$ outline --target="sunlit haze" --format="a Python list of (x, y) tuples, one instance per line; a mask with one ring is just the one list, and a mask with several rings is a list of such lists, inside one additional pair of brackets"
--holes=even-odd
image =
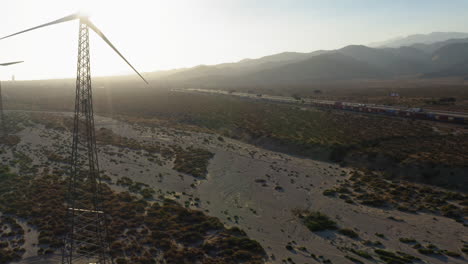
[(221, 263), (238, 264), (350, 263), (468, 264), (468, 0), (3, 0), (0, 9), (0, 264), (28, 263), (175, 264)]
[[(350, 44), (365, 44), (405, 35), (438, 31), (468, 32), (466, 17), (468, 2), (459, 0), (449, 1), (413, 1), (335, 0), (286, 0), (252, 1), (248, 0), (152, 1), (143, 0), (123, 1), (83, 0), (79, 1), (49, 0), (38, 1), (28, 0), (3, 1), (0, 34), (2, 36), (57, 19), (78, 11), (84, 11), (139, 71), (145, 72), (195, 66), (201, 64), (213, 64), (238, 61), (245, 58), (255, 58), (285, 51), (309, 52), (320, 49), (334, 49)], [(0, 79), (10, 79), (13, 73), (19, 80), (74, 77), (76, 69), (78, 22), (74, 21), (38, 30), (12, 38), (0, 41), (0, 62), (24, 60), (25, 63), (0, 69)], [(131, 69), (100, 39), (91, 33), (92, 69), (94, 76), (125, 74), (132, 74)]]

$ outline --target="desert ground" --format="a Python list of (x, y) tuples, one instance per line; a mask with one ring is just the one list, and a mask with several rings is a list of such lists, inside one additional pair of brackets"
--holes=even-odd
[[(169, 127), (146, 127), (140, 124), (132, 124), (102, 116), (95, 116), (96, 131), (111, 130), (114, 135), (134, 140), (142, 145), (204, 149), (214, 154), (208, 162), (206, 177), (197, 177), (174, 170), (174, 159), (166, 157), (160, 153), (151, 153), (147, 150), (103, 143), (98, 140), (99, 159), (101, 174), (109, 177), (110, 186), (117, 191), (122, 191), (126, 188), (117, 182), (125, 177), (155, 189), (156, 194), (153, 202), (159, 201), (162, 197), (172, 199), (187, 207), (220, 219), (225, 226), (236, 226), (245, 231), (250, 238), (259, 242), (266, 252), (266, 263), (385, 263), (378, 251), (405, 253), (420, 259), (414, 263), (467, 263), (466, 255), (461, 250), (468, 242), (467, 218), (458, 222), (451, 218), (424, 212), (406, 212), (398, 210), (368, 206), (325, 195), (324, 191), (348, 181), (354, 169), (329, 163), (267, 150), (216, 134), (179, 130)], [(2, 162), (10, 164), (18, 175), (50, 173), (63, 173), (68, 167), (59, 159), (51, 159), (50, 152), (65, 158), (70, 154), (71, 134), (67, 129), (52, 129), (40, 121), (44, 118), (52, 120), (63, 120), (72, 117), (70, 112), (37, 112), (7, 111), (7, 115), (21, 115), (23, 122), (22, 129), (15, 134), (21, 139), (18, 144), (4, 148), (0, 155)], [(318, 211), (330, 217), (340, 228), (353, 230), (358, 236), (350, 237), (336, 230), (311, 232), (294, 212), (302, 210)], [(35, 256), (37, 251), (37, 230), (20, 219), (16, 221), (26, 229), (23, 260)], [(435, 248), (436, 254), (420, 254), (414, 244), (427, 248)], [(442, 254), (443, 250), (456, 253), (460, 256)], [(367, 252), (366, 257), (355, 252)]]

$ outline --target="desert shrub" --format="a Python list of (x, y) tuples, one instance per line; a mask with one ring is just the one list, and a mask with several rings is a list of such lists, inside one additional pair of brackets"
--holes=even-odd
[(183, 234), (180, 239), (183, 242), (187, 244), (191, 244), (199, 242), (204, 240), (204, 236), (200, 233), (192, 231), (191, 231)]
[(346, 255), (345, 258), (346, 258), (353, 262), (354, 263), (360, 264), (364, 264), (364, 262), (360, 261), (360, 260), (348, 255)]
[(281, 186), (277, 186), (279, 185), (275, 186), (275, 188), (273, 188), (277, 191), (282, 192), (284, 191), (284, 188)]
[(381, 238), (385, 238), (385, 235), (381, 233), (375, 233), (376, 236)]
[(117, 180), (116, 184), (118, 185), (125, 186), (131, 186), (133, 184), (133, 180), (125, 176)]
[(323, 195), (328, 196), (335, 196), (336, 194), (336, 190), (332, 189), (327, 189), (323, 191)]
[(400, 264), (413, 263), (414, 257), (408, 255), (402, 256), (392, 252), (379, 249), (376, 249), (375, 252), (379, 257), (380, 259), (386, 263), (391, 264)]
[(373, 258), (368, 252), (360, 250), (352, 249), (350, 251), (355, 254), (366, 259), (373, 259)]
[(338, 233), (339, 232), (341, 234), (351, 238), (359, 238), (359, 234), (353, 230), (352, 229), (348, 229), (344, 228), (345, 229), (339, 229)]
[(365, 241), (360, 242), (364, 245), (372, 247), (380, 247), (384, 245), (379, 241), (363, 240)]
[(140, 193), (143, 197), (145, 199), (152, 199), (154, 194), (155, 194), (155, 191), (151, 188), (146, 188), (142, 190), (141, 189)]
[(387, 203), (386, 200), (375, 194), (368, 194), (364, 195), (358, 195), (357, 198), (360, 199), (361, 199), (361, 204), (375, 207), (382, 207), (386, 206)]
[(456, 258), (461, 257), (461, 255), (459, 253), (451, 251), (444, 251), (444, 254), (448, 256)]
[(435, 250), (434, 249), (421, 247), (422, 248), (418, 248), (418, 252), (425, 255), (436, 254)]
[(461, 251), (465, 253), (466, 254), (468, 254), (468, 245), (465, 244), (462, 248)]
[(195, 177), (205, 178), (207, 173), (207, 169), (209, 161), (214, 155), (214, 154), (206, 150), (190, 147), (186, 149), (178, 149), (176, 152), (176, 158), (174, 162), (174, 170), (191, 175)]
[(418, 241), (413, 238), (399, 238), (399, 241), (403, 243), (418, 243), (416, 242)]
[(332, 230), (337, 229), (337, 224), (326, 215), (322, 213), (317, 211), (313, 212), (309, 211), (299, 211), (294, 213), (300, 218), (303, 223), (310, 231), (314, 232), (328, 230)]

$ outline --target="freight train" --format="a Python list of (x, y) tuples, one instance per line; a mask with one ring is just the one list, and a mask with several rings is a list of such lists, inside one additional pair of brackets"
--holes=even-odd
[[(268, 101), (272, 102), (299, 105), (306, 105), (322, 108), (327, 108), (366, 113), (379, 114), (383, 115), (408, 118), (443, 122), (468, 125), (468, 113), (461, 113), (444, 111), (415, 108), (407, 108), (395, 106), (353, 103), (327, 100), (319, 100), (306, 98), (302, 99), (280, 96), (231, 92), (214, 90), (194, 89), (187, 89), (186, 91), (202, 92), (204, 93), (221, 94), (235, 96), (257, 100)], [(177, 91), (184, 91), (182, 90), (174, 90)]]
[(430, 110), (426, 110), (419, 108), (394, 108), (389, 106), (375, 105), (371, 105), (351, 103), (340, 102), (324, 101), (319, 101), (312, 100), (303, 103), (318, 107), (323, 107), (358, 112), (380, 114), (384, 115), (393, 116), (416, 119), (429, 120), (443, 122), (462, 124), (468, 124), (468, 114), (461, 113), (441, 112), (434, 111)]
[(388, 106), (383, 105), (365, 104), (344, 102), (324, 100), (305, 99), (299, 100), (296, 99), (278, 96), (266, 96), (264, 95), (261, 100), (278, 102), (290, 104), (295, 104), (308, 105), (321, 108), (327, 108), (350, 111), (383, 115), (416, 119), (427, 120), (460, 124), (468, 124), (468, 113), (462, 113), (432, 110), (427, 110), (420, 108), (408, 108)]

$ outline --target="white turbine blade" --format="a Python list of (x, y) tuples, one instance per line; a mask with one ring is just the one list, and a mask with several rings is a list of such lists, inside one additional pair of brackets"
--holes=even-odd
[(1, 40), (20, 34), (37, 29), (48, 26), (52, 25), (69, 21), (74, 20), (80, 18), (79, 14), (73, 14), (57, 20), (44, 24), (31, 28), (15, 33), (1, 38), (0, 39)]
[(15, 64), (24, 62), (22, 61), (17, 61), (15, 62), (1, 63), (0, 62), (0, 66), (6, 66)]
[(116, 48), (109, 40), (93, 23), (86, 19), (86, 20), (83, 21), (98, 35), (116, 52), (133, 70), (137, 73), (146, 84), (148, 84), (148, 83), (145, 79), (129, 62)]

